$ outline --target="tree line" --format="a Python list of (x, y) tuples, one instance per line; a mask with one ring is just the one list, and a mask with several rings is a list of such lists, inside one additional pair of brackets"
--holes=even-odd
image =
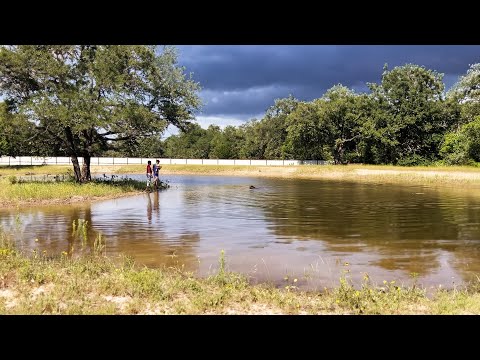
[(321, 97), (312, 101), (300, 101), (292, 96), (276, 100), (260, 120), (254, 119), (238, 127), (228, 126), (223, 129), (211, 124), (206, 130), (192, 123), (187, 130), (163, 140), (151, 139), (134, 155), (141, 156), (155, 153), (174, 158), (270, 159), (327, 160), (338, 164), (353, 163), (411, 165), (425, 165), (436, 163), (464, 165), (480, 162), (480, 64), (473, 64), (450, 90), (446, 93), (442, 74), (418, 65), (408, 64), (390, 69), (384, 67), (380, 83), (368, 83), (369, 93), (357, 93), (341, 84), (333, 86)]
[[(174, 47), (93, 45), (66, 46), (24, 45), (0, 47), (0, 94), (5, 98), (0, 104), (0, 155), (71, 156), (77, 181), (85, 181), (90, 178), (89, 159), (93, 156), (115, 156), (187, 158), (328, 160), (337, 164), (354, 163), (412, 165), (424, 165), (440, 162), (446, 164), (474, 164), (480, 161), (480, 64), (473, 64), (450, 90), (446, 93), (442, 74), (422, 66), (408, 64), (390, 69), (384, 67), (380, 83), (368, 83), (369, 93), (358, 93), (340, 84), (333, 86), (320, 97), (311, 101), (301, 101), (292, 96), (275, 100), (261, 119), (253, 119), (238, 127), (228, 126), (222, 129), (214, 124), (203, 130), (195, 121), (195, 113), (202, 107), (199, 96), (200, 84), (193, 81), (177, 63), (177, 53)], [(179, 134), (161, 139), (170, 124), (180, 129)], [(80, 169), (78, 157), (84, 157), (84, 168)]]

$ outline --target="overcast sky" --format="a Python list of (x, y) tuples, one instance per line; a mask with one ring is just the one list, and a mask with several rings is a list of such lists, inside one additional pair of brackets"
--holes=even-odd
[(470, 64), (480, 62), (480, 46), (476, 45), (434, 45), (428, 46), (414, 45), (410, 46), (400, 45), (351, 45), (332, 46), (268, 45), (263, 46), (223, 45), (183, 45), (178, 47), (180, 64), (186, 67), (187, 72), (193, 72), (194, 79), (202, 85), (201, 96), (204, 102), (203, 110), (197, 117), (199, 124), (205, 128), (210, 124), (225, 125), (239, 125), (254, 117), (260, 118), (275, 99), (285, 97), (291, 94), (301, 100), (311, 100), (322, 96), (325, 91), (334, 85), (340, 83), (357, 91), (367, 91), (366, 82), (379, 82), (384, 64), (388, 62), (389, 68), (407, 63), (418, 64), (445, 74), (444, 79), (447, 89), (456, 82), (459, 76), (465, 74)]

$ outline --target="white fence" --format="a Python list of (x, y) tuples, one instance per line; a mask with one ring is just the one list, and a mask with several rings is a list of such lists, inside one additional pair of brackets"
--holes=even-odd
[[(146, 158), (127, 158), (105, 157), (91, 157), (91, 165), (125, 165), (146, 164), (150, 160), (154, 163), (156, 159), (159, 159), (161, 164), (207, 165), (228, 165), (281, 166), (312, 165), (325, 165), (329, 162), (321, 160), (248, 160), (232, 159), (181, 159), (159, 158), (154, 157)], [(0, 158), (0, 165), (6, 165), (10, 166), (17, 165), (71, 165), (71, 158), (67, 157), (27, 157), (23, 156), (19, 157), (10, 157), (4, 156)], [(83, 164), (83, 158), (79, 157), (78, 160), (80, 164)]]

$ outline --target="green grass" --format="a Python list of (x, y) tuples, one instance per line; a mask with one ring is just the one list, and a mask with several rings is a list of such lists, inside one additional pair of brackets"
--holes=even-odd
[(110, 182), (99, 180), (84, 184), (80, 184), (70, 181), (53, 182), (33, 181), (19, 182), (10, 175), (8, 178), (0, 178), (0, 202), (4, 205), (12, 205), (31, 202), (48, 202), (54, 200), (59, 201), (88, 200), (100, 198), (116, 197), (136, 193), (145, 189), (145, 183), (141, 181), (137, 181), (130, 179), (122, 179)]
[(206, 278), (200, 278), (180, 267), (154, 269), (138, 266), (130, 259), (125, 257), (113, 259), (102, 256), (102, 247), (98, 246), (81, 256), (70, 257), (68, 253), (52, 254), (33, 252), (25, 254), (14, 247), (8, 234), (0, 231), (0, 314), (271, 314), (451, 314), (480, 313), (480, 280), (460, 290), (439, 290), (431, 297), (427, 297), (425, 290), (414, 285), (407, 287), (398, 286), (393, 282), (375, 286), (366, 276), (361, 287), (355, 287), (344, 277), (337, 288), (327, 289), (323, 292), (306, 292), (298, 290), (292, 278), (291, 284), (280, 289), (267, 284), (251, 285), (247, 277), (227, 270), (225, 254), (221, 253), (217, 272)]
[(2, 165), (0, 168), (0, 176), (9, 176), (7, 175), (23, 176), (32, 174), (36, 175), (41, 174), (68, 174), (69, 172), (73, 172), (73, 167), (70, 165), (30, 165), (12, 166), (8, 166)]

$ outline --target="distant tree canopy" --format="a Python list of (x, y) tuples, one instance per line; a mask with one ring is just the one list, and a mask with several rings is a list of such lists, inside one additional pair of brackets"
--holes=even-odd
[(460, 125), (473, 121), (476, 116), (480, 115), (480, 63), (478, 63), (470, 66), (466, 74), (460, 78), (458, 82), (451, 88), (447, 94), (447, 98), (461, 105), (461, 120)]
[[(181, 129), (187, 128), (200, 104), (198, 95), (199, 85), (185, 76), (183, 68), (177, 66), (177, 55), (174, 48), (166, 47), (158, 54), (155, 46), (112, 46), (88, 45), (66, 46), (23, 45), (19, 46), (1, 46), (0, 51), (0, 94), (5, 96), (13, 119), (17, 121), (24, 118), (34, 125), (33, 131), (38, 132), (38, 138), (50, 138), (61, 144), (65, 152), (71, 157), (77, 182), (90, 179), (90, 157), (104, 153), (113, 143), (124, 142), (131, 148), (136, 148), (143, 139), (163, 133), (168, 125), (173, 125)], [(11, 155), (21, 154), (22, 149), (10, 144), (6, 150)], [(78, 157), (84, 157), (84, 168), (80, 170)]]
[[(3, 92), (13, 96), (7, 97), (9, 109), (0, 114), (0, 128), (18, 121), (25, 127), (13, 145), (8, 140), (10, 136), (0, 137), (0, 151), (21, 154), (42, 152), (31, 143), (35, 137), (57, 142), (56, 151), (71, 153), (66, 135), (54, 136), (65, 133), (65, 123), (76, 133), (73, 143), (82, 157), (86, 154), (153, 157), (231, 159), (309, 159), (328, 160), (338, 164), (355, 163), (411, 165), (422, 165), (438, 162), (449, 164), (472, 164), (480, 161), (480, 64), (474, 64), (446, 94), (442, 75), (422, 66), (408, 64), (390, 69), (385, 66), (379, 83), (368, 84), (370, 92), (358, 93), (340, 84), (335, 85), (318, 98), (311, 101), (301, 101), (291, 96), (276, 100), (261, 119), (253, 119), (238, 127), (210, 125), (206, 130), (191, 121), (199, 103), (197, 95), (198, 85), (187, 79), (175, 64), (176, 59), (174, 49), (166, 48), (162, 56), (156, 55), (150, 47), (113, 48), (101, 56), (113, 53), (112, 58), (91, 65), (93, 73), (99, 72), (98, 79), (103, 85), (85, 80), (85, 85), (76, 85), (82, 95), (73, 95), (66, 90), (62, 101), (72, 106), (52, 109), (57, 102), (56, 92), (48, 87), (44, 88), (45, 98), (28, 95), (29, 101), (22, 100), (21, 94), (38, 82), (56, 89), (57, 83), (39, 72), (34, 73), (43, 80), (31, 83), (25, 80), (8, 84), (16, 90), (7, 91), (3, 73), (12, 72), (13, 64), (0, 69)], [(153, 79), (145, 85), (145, 76), (134, 76), (123, 67), (125, 55), (133, 68)], [(178, 134), (162, 140), (161, 135), (168, 124), (176, 125), (180, 130)], [(104, 86), (108, 94), (93, 101), (90, 96)], [(17, 70), (17, 75), (22, 79), (29, 79), (30, 73)], [(93, 130), (94, 143), (88, 141), (88, 129)], [(140, 57), (126, 54), (144, 54), (154, 65)], [(160, 79), (170, 79), (167, 88)], [(67, 90), (71, 80), (61, 83)], [(23, 57), (23, 64), (29, 64), (29, 57)], [(0, 62), (5, 65), (3, 58), (0, 52)], [(106, 70), (113, 66), (113, 74)], [(21, 139), (30, 141), (29, 147)], [(90, 95), (89, 86), (95, 89)], [(86, 74), (81, 79), (90, 79)]]

